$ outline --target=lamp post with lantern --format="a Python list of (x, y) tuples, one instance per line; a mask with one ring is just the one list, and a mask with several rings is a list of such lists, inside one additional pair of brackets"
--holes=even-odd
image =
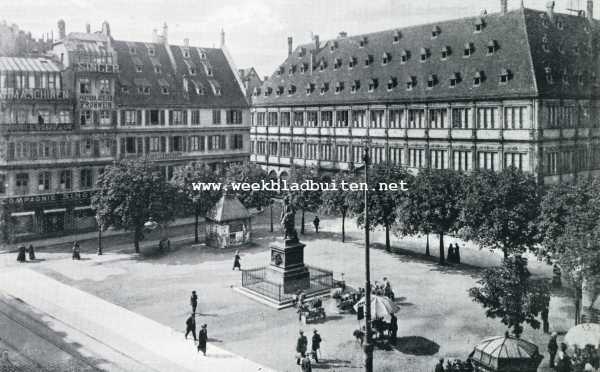
[(373, 346), (372, 339), (371, 316), (371, 294), (370, 271), (370, 229), (368, 209), (369, 201), (368, 193), (369, 191), (369, 175), (370, 149), (369, 145), (370, 141), (368, 139), (362, 143), (364, 147), (362, 160), (364, 165), (364, 181), (366, 185), (364, 192), (364, 212), (365, 246), (365, 342), (363, 346), (365, 357), (365, 372), (373, 372)]

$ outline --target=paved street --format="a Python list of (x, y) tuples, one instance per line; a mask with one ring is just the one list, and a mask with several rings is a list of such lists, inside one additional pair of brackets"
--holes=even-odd
[[(234, 291), (232, 287), (240, 285), (240, 272), (231, 270), (233, 252), (186, 246), (160, 257), (138, 257), (126, 252), (112, 251), (101, 257), (91, 256), (89, 260), (74, 262), (66, 252), (40, 251), (41, 262), (26, 264), (28, 268), (44, 273), (56, 279), (182, 332), (186, 315), (189, 311), (188, 294), (193, 288), (199, 291), (200, 322), (208, 323), (210, 343), (279, 371), (296, 371), (294, 345), (300, 327), (312, 333), (312, 328), (318, 328), (323, 337), (323, 364), (316, 367), (338, 371), (350, 371), (360, 366), (362, 354), (351, 333), (359, 326), (353, 315), (337, 315), (333, 301), (325, 301), (327, 321), (302, 327), (293, 309), (278, 311), (257, 303)], [(465, 265), (440, 268), (435, 262), (412, 252), (423, 250), (423, 240), (413, 238), (400, 241), (392, 239), (397, 253), (387, 253), (376, 243), (372, 252), (373, 281), (385, 276), (389, 278), (399, 299), (399, 342), (396, 350), (376, 351), (375, 362), (378, 371), (394, 371), (401, 365), (414, 371), (430, 371), (437, 358), (447, 356), (465, 358), (476, 342), (488, 336), (504, 334), (505, 329), (499, 321), (485, 318), (483, 309), (468, 298), (467, 289), (475, 285), (479, 269)], [(361, 286), (363, 281), (362, 236), (352, 222), (348, 224), (349, 236), (346, 244), (339, 242), (337, 220), (328, 220), (323, 223), (324, 231), (317, 236), (310, 230), (301, 238), (306, 244), (305, 262), (332, 270), (338, 280), (344, 272), (344, 279), (352, 286)], [(265, 265), (268, 259), (267, 245), (271, 238), (259, 232), (255, 247), (242, 251), (242, 266), (250, 267)], [(569, 327), (569, 300), (554, 298), (550, 315), (552, 330), (563, 331)], [(499, 262), (499, 255), (467, 246), (462, 253), (463, 261), (488, 265)], [(547, 336), (526, 327), (523, 337), (537, 343), (544, 353)], [(532, 261), (532, 271), (537, 275), (549, 275), (548, 268)], [(17, 266), (13, 256), (0, 255), (8, 266)], [(376, 232), (373, 239), (379, 243), (383, 241), (383, 234)], [(431, 239), (432, 254), (437, 251), (437, 241)]]

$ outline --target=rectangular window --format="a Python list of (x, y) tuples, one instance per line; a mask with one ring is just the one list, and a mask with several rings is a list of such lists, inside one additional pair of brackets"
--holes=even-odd
[(424, 117), (425, 111), (422, 109), (409, 109), (408, 112), (408, 128), (424, 128)]
[(71, 122), (71, 116), (69, 111), (60, 111), (59, 114), (59, 123), (64, 124), (70, 124)]
[(79, 90), (80, 94), (89, 94), (91, 93), (91, 89), (90, 80), (88, 79), (80, 79), (79, 82)]
[(312, 127), (316, 127), (318, 124), (317, 120), (318, 114), (316, 111), (310, 111), (306, 113), (306, 125)]
[(348, 127), (349, 122), (348, 117), (348, 111), (346, 110), (342, 110), (344, 111), (336, 111), (336, 126), (339, 127)]
[(6, 175), (4, 174), (0, 174), (0, 194), (5, 194), (6, 192)]
[(136, 149), (136, 138), (134, 137), (126, 137), (125, 142), (125, 152), (128, 154), (134, 154), (137, 152)]
[(472, 170), (472, 155), (471, 151), (453, 150), (453, 169), (459, 171), (467, 171)]
[(269, 155), (276, 156), (278, 155), (278, 143), (273, 141), (274, 142), (269, 142)]
[(158, 110), (149, 110), (145, 113), (149, 116), (148, 117), (147, 121), (149, 125), (159, 125), (160, 123), (160, 111)]
[(332, 118), (333, 114), (333, 112), (331, 111), (322, 111), (321, 114), (321, 126), (324, 127), (328, 127), (332, 126), (333, 122)]
[(447, 118), (447, 110), (442, 108), (440, 109), (430, 109), (429, 112), (429, 116), (430, 128), (439, 129), (443, 129), (448, 127)]
[(111, 94), (111, 90), (110, 81), (107, 79), (100, 79), (98, 82), (99, 93), (105, 95), (109, 95)]
[(281, 112), (280, 114), (281, 126), (289, 127), (291, 119), (290, 118), (290, 112)]
[(257, 154), (261, 155), (265, 155), (266, 153), (266, 146), (264, 141), (258, 141), (257, 144)]
[(471, 122), (471, 108), (453, 108), (452, 111), (452, 128), (461, 129), (466, 129), (471, 128), (470, 122)]
[(289, 142), (282, 142), (280, 145), (280, 155), (285, 157), (289, 157), (291, 153), (291, 147)]
[(302, 143), (294, 143), (293, 146), (293, 155), (294, 157), (303, 158), (304, 156), (303, 147), (304, 149), (304, 144)]
[(43, 171), (38, 174), (38, 191), (48, 191), (50, 190), (51, 180), (51, 173), (48, 171)]
[(403, 164), (402, 163), (402, 155), (403, 149), (401, 148), (396, 147), (393, 147), (389, 148), (389, 161), (394, 164), (399, 165)]
[(170, 114), (171, 116), (171, 120), (170, 125), (184, 125), (186, 124), (185, 119), (185, 111), (181, 110), (171, 110)]
[(219, 110), (212, 110), (212, 123), (215, 124), (221, 124), (221, 111)]
[(229, 124), (242, 124), (242, 111), (240, 110), (228, 110), (226, 113), (226, 123)]
[(82, 126), (86, 126), (90, 124), (92, 124), (92, 115), (91, 111), (87, 110), (84, 110), (80, 112), (80, 125)]
[(526, 170), (524, 161), (525, 159), (525, 154), (521, 153), (505, 153), (504, 156), (505, 157), (504, 162), (504, 167), (508, 168), (509, 167), (514, 167), (522, 171)]
[(390, 128), (400, 128), (401, 126), (403, 114), (403, 110), (399, 109), (393, 109), (395, 110), (390, 110)]
[(495, 152), (479, 152), (478, 155), (479, 164), (479, 168), (491, 170), (496, 170), (498, 169), (498, 165), (497, 160), (498, 154)]
[(497, 108), (487, 107), (485, 108), (477, 108), (477, 127), (480, 129), (496, 129), (497, 123), (498, 122), (497, 117)]
[(69, 169), (65, 169), (65, 170), (60, 171), (60, 181), (59, 188), (62, 190), (71, 190), (73, 187), (73, 173), (74, 172)]
[(408, 165), (411, 167), (417, 168), (421, 168), (425, 166), (425, 162), (424, 149), (409, 149), (408, 152)]
[(27, 173), (17, 173), (16, 176), (15, 182), (16, 192), (19, 194), (24, 194), (28, 193), (29, 181), (29, 174)]
[(124, 120), (123, 125), (136, 125), (138, 124), (137, 119), (137, 111), (135, 110), (125, 110), (124, 113)]
[(303, 120), (304, 117), (303, 112), (294, 112), (294, 126), (302, 126), (304, 125)]
[(530, 126), (526, 123), (526, 117), (527, 107), (505, 107), (504, 120), (504, 129), (525, 129)]
[(93, 187), (93, 170), (90, 168), (84, 168), (86, 169), (81, 169), (80, 174), (80, 188), (83, 189), (88, 189)]
[(191, 124), (194, 125), (199, 125), (200, 123), (200, 110), (192, 110), (191, 113)]
[(259, 112), (257, 113), (256, 114), (256, 125), (259, 126), (264, 126), (265, 124), (265, 112)]
[(431, 150), (430, 152), (431, 168), (434, 169), (447, 169), (447, 162), (446, 164), (447, 156), (447, 151), (445, 150)]
[(161, 150), (161, 138), (159, 137), (150, 137), (149, 140), (149, 151), (152, 152), (160, 152)]
[(365, 121), (366, 111), (364, 110), (353, 110), (352, 113), (352, 117), (353, 127), (365, 127)]
[(370, 124), (372, 128), (383, 128), (384, 126), (384, 111), (382, 110), (371, 110), (370, 113)]
[(278, 113), (276, 112), (269, 112), (267, 116), (267, 125), (270, 126), (277, 126), (278, 124)]

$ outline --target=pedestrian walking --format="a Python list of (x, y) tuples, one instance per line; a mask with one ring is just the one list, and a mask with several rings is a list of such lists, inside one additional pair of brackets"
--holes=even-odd
[(322, 339), (320, 335), (317, 330), (318, 329), (314, 329), (312, 338), (311, 343), (311, 347), (313, 355), (314, 358), (316, 363), (318, 363), (318, 353), (320, 349), (320, 345), (322, 341)]
[(456, 264), (460, 264), (461, 260), (460, 255), (460, 248), (458, 244), (458, 243), (455, 244), (454, 255), (454, 259)]
[(18, 262), (26, 262), (26, 249), (24, 245), (21, 245), (18, 250), (18, 254), (17, 259)]
[(191, 292), (193, 293), (192, 294), (190, 298), (190, 302), (192, 309), (192, 313), (195, 314), (196, 312), (198, 301), (198, 297), (195, 290)]
[(78, 241), (75, 241), (73, 245), (72, 252), (72, 259), (75, 260), (79, 260), (81, 259), (80, 254), (80, 246)]
[(313, 220), (313, 223), (315, 230), (318, 235), (319, 232), (319, 226), (320, 220), (318, 216), (315, 216)]
[(33, 260), (37, 259), (35, 257), (35, 253), (34, 248), (32, 244), (30, 244), (28, 248), (28, 252), (29, 260), (33, 261)]
[(297, 354), (297, 364), (300, 365), (301, 359), (305, 357), (307, 349), (308, 341), (302, 330), (299, 331), (299, 336), (297, 340), (296, 350)]
[(435, 372), (444, 372), (444, 359), (442, 358), (441, 357), (435, 367)]
[(549, 364), (551, 368), (555, 368), (555, 359), (558, 349), (557, 337), (557, 333), (556, 332), (552, 333), (552, 334), (547, 346), (550, 357)]
[(206, 356), (207, 338), (208, 340), (207, 333), (207, 325), (205, 324), (204, 323), (201, 327), (200, 331), (198, 333), (198, 352), (202, 351), (203, 355)]
[(549, 332), (549, 318), (548, 320), (549, 314), (549, 308), (547, 304), (542, 310), (541, 312), (541, 316), (543, 325), (543, 332), (546, 334), (550, 333)]
[(452, 263), (455, 261), (454, 258), (454, 248), (452, 244), (450, 244), (448, 248), (447, 257), (447, 261), (448, 263)]
[(187, 318), (186, 323), (186, 329), (185, 338), (186, 340), (190, 332), (193, 335), (194, 341), (197, 341), (196, 334), (196, 329), (195, 314), (193, 313)]
[(233, 269), (231, 270), (235, 270), (236, 268), (241, 271), (241, 262), (240, 264), (241, 258), (239, 252), (239, 250), (236, 250), (234, 258)]
[(389, 329), (390, 339), (390, 343), (394, 344), (395, 346), (397, 339), (397, 334), (398, 328), (397, 317), (392, 313), (390, 317)]
[(303, 357), (302, 356), (300, 363), (301, 371), (304, 372), (312, 372), (312, 369), (310, 357), (308, 355)]

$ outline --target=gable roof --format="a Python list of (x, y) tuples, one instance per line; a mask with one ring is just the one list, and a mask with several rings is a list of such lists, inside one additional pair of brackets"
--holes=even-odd
[[(165, 105), (200, 108), (205, 107), (235, 107), (244, 108), (248, 106), (244, 93), (240, 88), (232, 69), (221, 49), (188, 47), (172, 45), (167, 46), (161, 43), (151, 43), (115, 40), (112, 44), (118, 55), (120, 71), (118, 78), (120, 85), (129, 85), (136, 79), (145, 79), (148, 83), (150, 94), (138, 94), (136, 87), (123, 94), (118, 86), (115, 100), (118, 106), (146, 106)], [(198, 94), (188, 83), (188, 92), (184, 88), (184, 78), (193, 81), (197, 86), (208, 87), (211, 81), (220, 88), (222, 94), (218, 95), (210, 89), (204, 89)], [(161, 87), (169, 87), (168, 94), (163, 94)], [(130, 53), (130, 47), (135, 47), (135, 54)], [(189, 51), (189, 57), (184, 57), (184, 50)], [(137, 72), (137, 66), (141, 64), (142, 68), (141, 72)], [(160, 72), (155, 72), (155, 66), (160, 66)], [(153, 55), (149, 54), (149, 49), (153, 49)]]
[[(315, 43), (298, 46), (293, 52), (261, 87), (260, 95), (253, 97), (254, 105), (288, 105), (362, 103), (390, 101), (401, 102), (423, 102), (450, 100), (547, 96), (582, 95), (590, 94), (593, 86), (589, 80), (578, 89), (566, 92), (560, 84), (546, 84), (543, 72), (546, 64), (556, 65), (555, 70), (582, 71), (582, 66), (591, 66), (591, 55), (567, 53), (563, 57), (553, 58), (555, 53), (540, 52), (542, 38), (547, 32), (551, 44), (561, 43), (566, 45), (581, 44), (597, 33), (596, 22), (592, 25), (585, 17), (555, 14), (554, 22), (544, 26), (543, 12), (526, 9), (518, 9), (505, 14), (497, 13), (340, 38), (323, 42), (317, 51)], [(344, 89), (329, 89), (323, 93), (319, 88), (326, 83), (331, 87), (339, 86), (338, 82), (343, 82)], [(305, 87), (311, 84), (318, 88), (308, 95)], [(350, 88), (359, 80), (360, 86), (355, 92)], [(378, 83), (370, 92), (369, 81)], [(559, 19), (564, 30), (556, 30)], [(473, 83), (477, 76), (481, 81), (477, 86)], [(296, 87), (295, 93), (290, 93), (292, 85)], [(349, 68), (350, 60), (355, 66)], [(268, 96), (265, 91), (272, 91)]]

